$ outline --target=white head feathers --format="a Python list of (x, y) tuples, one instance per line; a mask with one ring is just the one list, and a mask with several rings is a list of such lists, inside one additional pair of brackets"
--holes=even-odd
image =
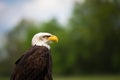
[(37, 46), (44, 46), (48, 48), (49, 49), (50, 49), (50, 45), (49, 44), (48, 45), (49, 41), (46, 37), (45, 39), (45, 36), (52, 36), (50, 35), (52, 34), (48, 33), (40, 32), (42, 33), (38, 33), (33, 36), (32, 41), (32, 46), (36, 45)]
[(36, 45), (37, 46), (44, 46), (48, 48), (49, 50), (50, 48), (49, 42), (50, 43), (52, 41), (58, 42), (58, 38), (54, 35), (53, 35), (49, 33), (42, 32), (35, 34), (32, 39), (32, 46)]

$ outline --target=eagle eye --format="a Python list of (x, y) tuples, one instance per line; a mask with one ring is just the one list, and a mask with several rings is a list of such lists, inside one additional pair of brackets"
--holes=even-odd
[(47, 35), (43, 36), (43, 38), (47, 38), (51, 36), (50, 35)]

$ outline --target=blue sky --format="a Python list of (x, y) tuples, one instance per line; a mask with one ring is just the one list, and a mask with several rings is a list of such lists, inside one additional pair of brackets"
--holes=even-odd
[(12, 4), (22, 2), (27, 1), (31, 1), (29, 0), (0, 0), (0, 2), (4, 2), (8, 4)]
[(83, 0), (0, 0), (0, 40), (4, 41), (4, 33), (7, 32), (15, 27), (15, 25), (17, 25), (23, 18), (28, 19), (32, 19), (34, 21), (39, 22), (43, 22), (49, 20), (54, 17), (55, 18), (62, 24), (68, 23), (67, 22), (67, 21), (69, 18), (72, 12), (74, 6), (74, 2), (77, 1), (85, 1)]

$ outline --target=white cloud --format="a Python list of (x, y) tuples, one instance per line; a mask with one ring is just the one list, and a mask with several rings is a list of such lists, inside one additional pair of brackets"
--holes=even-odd
[(70, 13), (72, 10), (73, 4), (75, 0), (31, 0), (29, 1), (30, 0), (23, 2), (10, 5), (9, 5), (5, 3), (1, 3), (0, 1), (0, 25), (3, 24), (1, 25), (5, 25), (6, 28), (10, 28), (17, 24), (22, 18), (28, 18), (39, 21), (42, 21), (51, 19), (52, 17), (56, 17), (61, 23), (65, 23), (70, 15)]
[[(22, 9), (24, 13), (23, 13), (25, 17), (27, 17), (37, 20), (45, 20), (49, 19), (53, 17), (57, 17), (59, 19), (57, 20), (63, 21), (63, 20), (60, 19), (64, 19), (62, 18), (67, 19), (70, 13), (70, 11), (73, 9), (71, 9), (73, 5), (73, 0), (37, 0), (35, 1), (30, 3), (24, 4), (22, 7), (24, 8)], [(65, 21), (66, 21), (65, 19), (64, 22)]]
[(71, 13), (73, 6), (74, 2), (77, 1), (83, 2), (85, 0), (28, 0), (19, 2), (17, 2), (13, 4), (11, 4), (11, 5), (4, 2), (0, 2), (0, 27), (4, 27), (1, 29), (8, 30), (14, 27), (22, 18), (26, 18), (31, 19), (38, 21), (43, 21), (48, 20), (54, 17), (58, 19), (59, 22), (64, 24), (65, 23), (66, 23)]

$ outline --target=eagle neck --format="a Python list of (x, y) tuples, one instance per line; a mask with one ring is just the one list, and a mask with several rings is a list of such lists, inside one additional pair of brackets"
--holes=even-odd
[(43, 46), (49, 49), (50, 51), (50, 45), (43, 43), (45, 44), (39, 43), (41, 44), (35, 44), (35, 46)]

